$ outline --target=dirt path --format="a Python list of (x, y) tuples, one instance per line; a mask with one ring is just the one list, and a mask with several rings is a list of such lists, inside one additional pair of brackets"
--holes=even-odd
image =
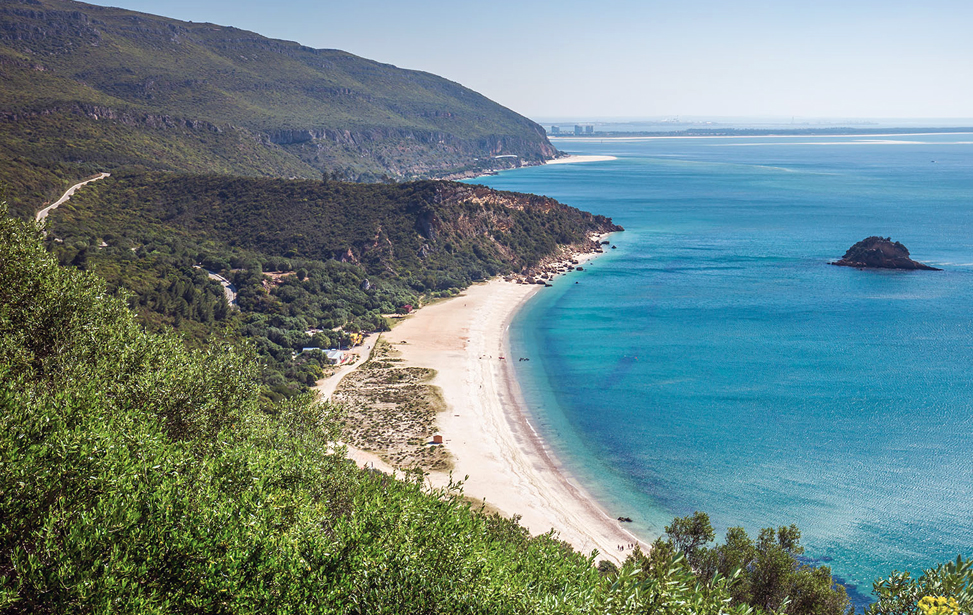
[(346, 449), (347, 458), (355, 462), (359, 468), (368, 469), (374, 469), (397, 478), (402, 473), (391, 466), (384, 461), (376, 454), (358, 449), (347, 444), (343, 444)]
[[(334, 374), (327, 378), (318, 381), (312, 390), (317, 392), (319, 397), (324, 401), (329, 401), (343, 378), (355, 370), (368, 359), (380, 336), (377, 332), (367, 336), (362, 345), (349, 352), (358, 356), (354, 363), (342, 367)], [(397, 470), (382, 460), (378, 455), (341, 443), (347, 450), (347, 457), (352, 460), (361, 468), (372, 468), (393, 476), (397, 476)]]
[(110, 173), (104, 172), (97, 176), (78, 183), (69, 188), (56, 202), (42, 209), (36, 214), (35, 219), (39, 222), (44, 220), (49, 214), (52, 211), (65, 202), (70, 199), (79, 188), (91, 182), (97, 181), (105, 178), (110, 177)]
[(349, 351), (349, 354), (357, 355), (357, 359), (351, 364), (343, 366), (334, 374), (327, 378), (318, 381), (312, 389), (317, 392), (320, 398), (324, 401), (329, 401), (334, 392), (343, 378), (357, 368), (368, 359), (380, 335), (377, 333), (367, 335), (362, 345)]

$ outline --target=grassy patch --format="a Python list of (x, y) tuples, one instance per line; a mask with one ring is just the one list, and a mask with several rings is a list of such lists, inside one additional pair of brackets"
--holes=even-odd
[(354, 447), (376, 453), (395, 467), (406, 469), (418, 467), (424, 470), (448, 470), (451, 466), (448, 452), (441, 446), (429, 444), (436, 431), (435, 416), (447, 408), (439, 388), (428, 384), (436, 372), (430, 369), (402, 366), (396, 350), (387, 341), (379, 340), (369, 361), (344, 378), (332, 397), (333, 401), (343, 407), (346, 413), (342, 429), (342, 439)]

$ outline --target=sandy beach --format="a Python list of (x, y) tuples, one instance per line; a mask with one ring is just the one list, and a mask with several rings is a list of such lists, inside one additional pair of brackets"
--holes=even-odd
[(546, 161), (546, 165), (581, 163), (616, 160), (617, 157), (609, 155), (570, 155), (563, 157)]
[[(435, 369), (438, 373), (432, 384), (441, 388), (449, 409), (436, 417), (439, 429), (454, 460), (453, 477), (461, 479), (468, 475), (463, 492), (509, 515), (521, 515), (521, 523), (535, 535), (555, 529), (561, 538), (586, 554), (597, 548), (601, 559), (622, 560), (630, 550), (618, 551), (618, 546), (639, 541), (603, 509), (560, 468), (528, 421), (507, 348), (507, 333), (512, 316), (535, 292), (544, 292), (543, 286), (511, 283), (499, 279), (471, 287), (458, 297), (423, 308), (383, 336), (400, 351), (405, 364)], [(445, 486), (449, 475), (433, 473), (429, 476), (433, 486)]]

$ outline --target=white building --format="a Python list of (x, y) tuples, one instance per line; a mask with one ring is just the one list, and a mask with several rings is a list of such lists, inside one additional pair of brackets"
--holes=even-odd
[(335, 364), (343, 364), (347, 359), (347, 353), (338, 349), (329, 349), (324, 351), (329, 361)]

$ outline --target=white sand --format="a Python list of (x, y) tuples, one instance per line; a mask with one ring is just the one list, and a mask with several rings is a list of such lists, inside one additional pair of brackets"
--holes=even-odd
[(569, 155), (564, 157), (546, 161), (546, 165), (561, 164), (592, 162), (616, 160), (617, 157), (609, 155)]
[[(509, 283), (499, 279), (467, 289), (461, 296), (423, 308), (384, 336), (399, 350), (407, 364), (431, 368), (439, 372), (431, 383), (441, 388), (449, 409), (436, 417), (442, 436), (455, 461), (454, 478), (461, 479), (468, 475), (464, 490), (467, 495), (486, 502), (509, 515), (522, 515), (521, 523), (535, 535), (555, 529), (561, 538), (586, 554), (597, 548), (601, 559), (622, 560), (630, 550), (618, 551), (617, 546), (639, 541), (596, 504), (591, 496), (562, 471), (526, 418), (507, 346), (509, 322), (519, 307), (543, 286)], [(449, 476), (435, 473), (429, 477), (434, 486), (444, 486)]]

